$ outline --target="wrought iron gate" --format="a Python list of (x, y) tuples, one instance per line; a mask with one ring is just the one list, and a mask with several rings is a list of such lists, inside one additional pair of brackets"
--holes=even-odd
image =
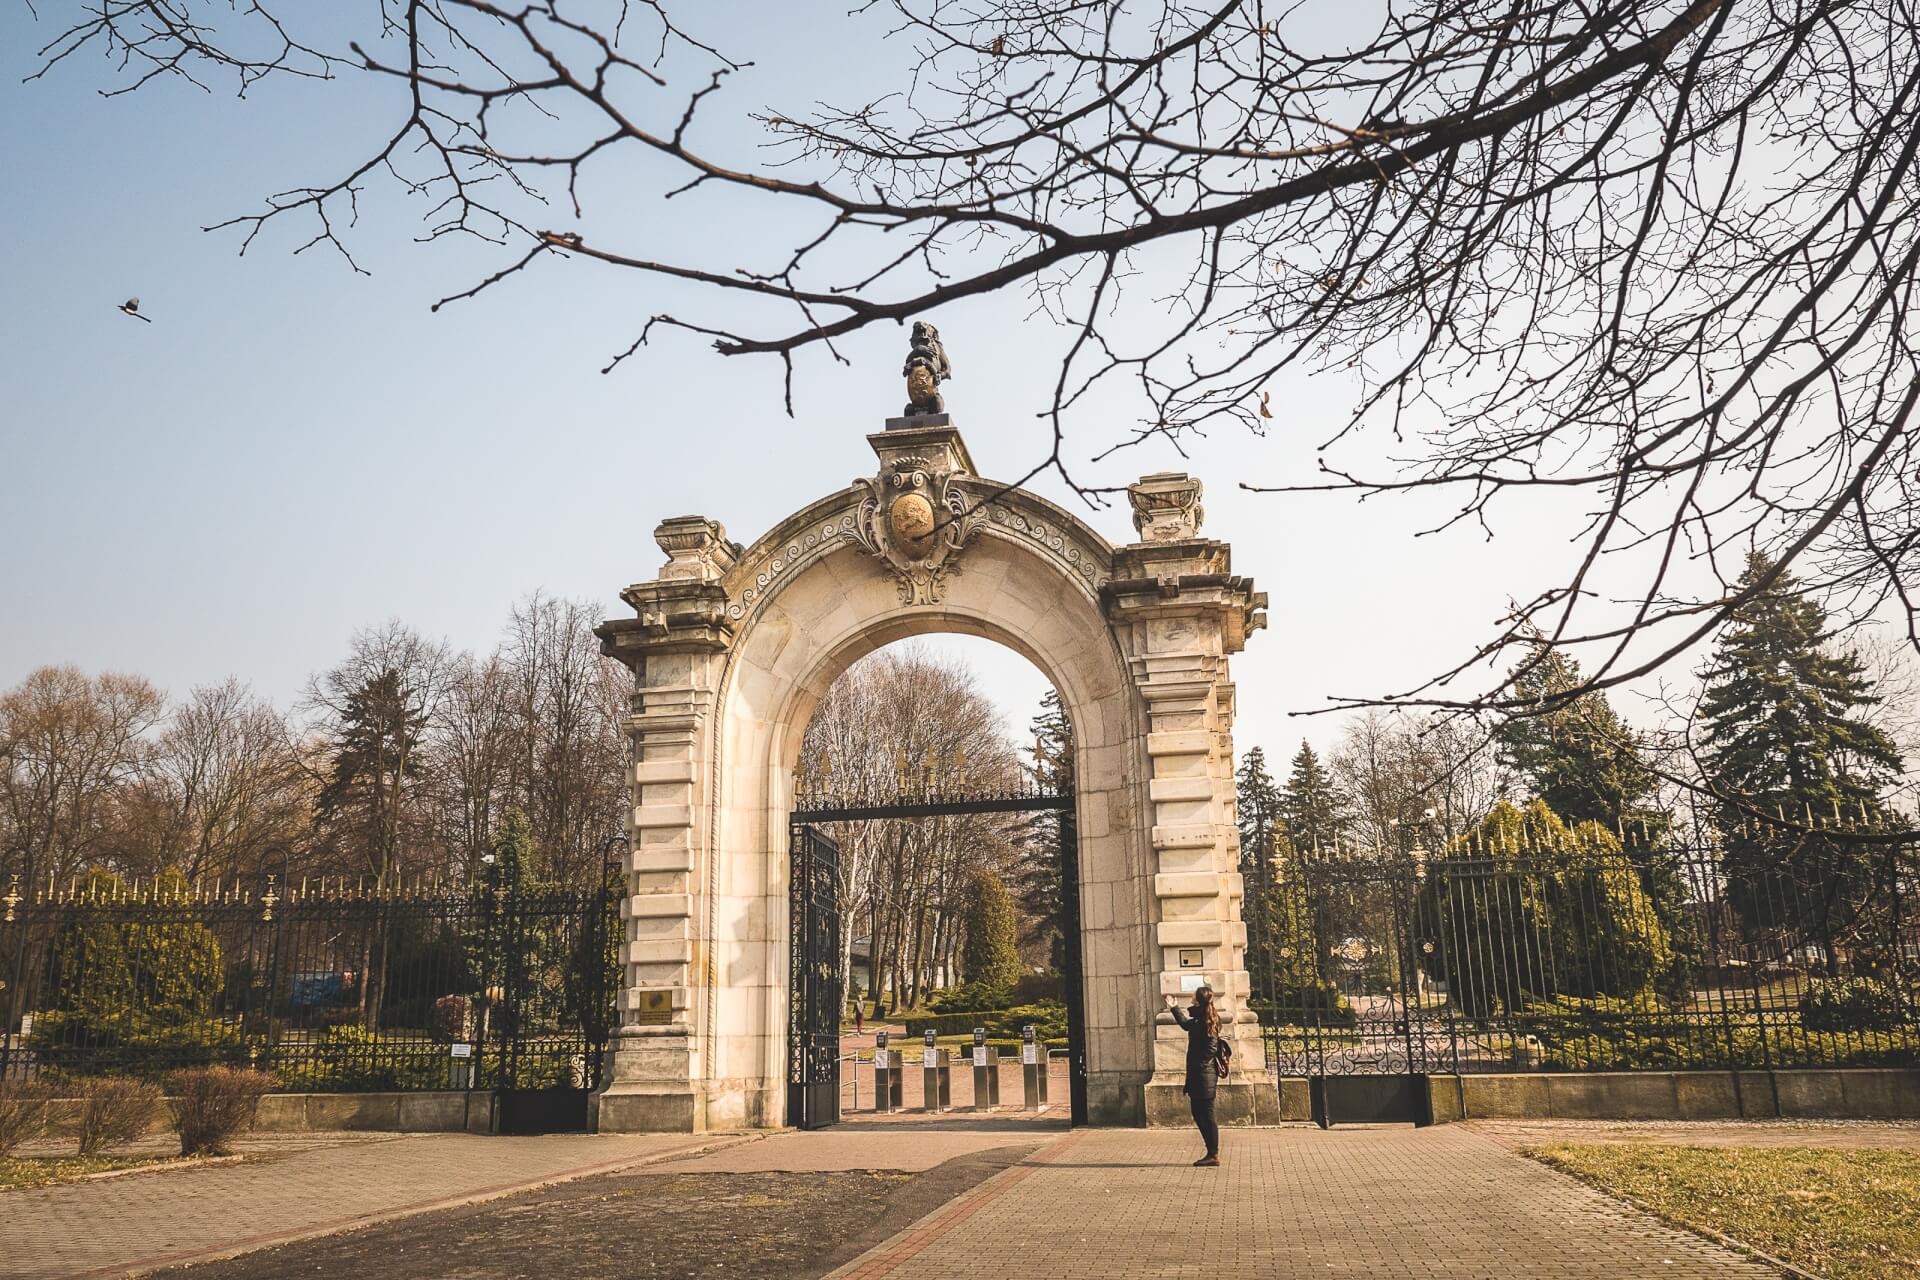
[(1068, 1023), (1071, 1125), (1080, 1126), (1088, 1124), (1088, 1067), (1084, 996), (1077, 825), (1070, 795), (1060, 813), (1059, 863), (1062, 890), (1060, 920), (1063, 942), (1063, 984)]
[(930, 768), (923, 784), (902, 767), (899, 792), (891, 796), (847, 795), (832, 791), (830, 780), (802, 778), (800, 803), (788, 820), (791, 870), (788, 1113), (790, 1122), (801, 1128), (819, 1128), (839, 1120), (839, 1028), (846, 997), (841, 985), (838, 847), (815, 824), (989, 813), (1058, 812), (1064, 1000), (1068, 1022), (1071, 1123), (1083, 1126), (1088, 1120), (1088, 1079), (1079, 896), (1078, 845), (1073, 792), (1032, 782), (1000, 789), (945, 790)]
[(618, 984), (618, 854), (628, 842), (621, 836), (603, 846), (599, 885), (592, 888), (569, 886), (492, 886), (491, 944), (483, 953), (498, 979), (484, 985), (499, 996), (481, 1079), (494, 1081), (492, 1129), (511, 1135), (587, 1130), (590, 1093), (598, 1087), (613, 1023), (613, 997)]
[(811, 823), (795, 822), (790, 825), (790, 863), (793, 887), (790, 897), (790, 1033), (787, 1112), (790, 1122), (802, 1129), (818, 1129), (839, 1120), (839, 1056), (840, 1018), (844, 1004), (839, 963), (842, 925), (838, 900), (839, 876), (837, 844)]
[(1404, 859), (1326, 857), (1318, 854), (1276, 859), (1276, 883), (1256, 887), (1247, 910), (1251, 943), (1268, 958), (1256, 993), (1268, 1031), (1271, 1058), (1279, 1075), (1307, 1077), (1313, 1119), (1324, 1128), (1336, 1123), (1431, 1123), (1428, 1073), (1451, 1073), (1452, 1019), (1444, 998), (1433, 995), (1418, 952), (1418, 864)]

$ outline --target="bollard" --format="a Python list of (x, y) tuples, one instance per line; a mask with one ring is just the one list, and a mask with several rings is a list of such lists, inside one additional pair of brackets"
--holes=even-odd
[(1035, 1028), (1031, 1023), (1023, 1027), (1021, 1053), (1025, 1108), (1032, 1111), (1042, 1111), (1048, 1106), (1048, 1075), (1047, 1056), (1042, 1045), (1038, 1042)]
[(875, 1109), (883, 1113), (902, 1109), (904, 1072), (897, 1052), (888, 1048), (889, 1033), (883, 1030), (876, 1033), (874, 1060), (875, 1098)]
[(937, 1047), (935, 1033), (929, 1029), (924, 1035), (923, 1084), (923, 1104), (921, 1110), (930, 1113), (947, 1111), (951, 1108), (951, 1067), (944, 1050)]
[(976, 1027), (973, 1032), (972, 1062), (974, 1090), (973, 1111), (984, 1111), (996, 1108), (999, 1103), (999, 1052), (997, 1047), (985, 1045), (985, 1029)]

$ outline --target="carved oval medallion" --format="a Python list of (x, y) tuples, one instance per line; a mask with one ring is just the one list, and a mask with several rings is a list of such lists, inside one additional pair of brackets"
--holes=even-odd
[(889, 509), (889, 523), (891, 532), (897, 544), (903, 549), (916, 556), (923, 554), (929, 549), (935, 529), (935, 517), (932, 503), (923, 495), (915, 491), (896, 496)]

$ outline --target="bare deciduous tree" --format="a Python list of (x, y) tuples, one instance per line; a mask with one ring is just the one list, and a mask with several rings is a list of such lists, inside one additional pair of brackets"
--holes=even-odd
[(127, 846), (118, 861), (144, 875), (174, 869), (191, 878), (275, 873), (299, 864), (293, 845), (303, 837), (313, 799), (311, 783), (295, 755), (283, 717), (236, 677), (219, 684), (196, 688), (185, 702), (174, 708), (152, 743), (137, 782), (129, 788), (133, 805), (145, 810), (146, 819), (122, 834)]
[(0, 847), (5, 859), (0, 869), (34, 886), (48, 877), (65, 878), (90, 866), (111, 834), (113, 808), (119, 791), (135, 777), (146, 749), (145, 736), (162, 716), (164, 701), (159, 691), (141, 677), (110, 672), (91, 678), (73, 666), (44, 666), (0, 696)]
[[(817, 708), (804, 737), (802, 771), (812, 784), (846, 796), (892, 797), (904, 790), (1012, 785), (1020, 776), (1015, 748), (996, 708), (981, 692), (970, 668), (911, 645), (882, 650), (851, 667), (833, 684)], [(840, 845), (840, 899), (844, 920), (841, 962), (843, 982), (851, 997), (851, 946), (861, 930), (870, 941), (869, 996), (902, 1007), (915, 1007), (934, 987), (955, 981), (966, 886), (978, 866), (1008, 871), (1023, 825), (1018, 815), (989, 814), (831, 824), (830, 831)]]
[[(68, 1), (49, 10), (48, 68), (88, 51), (112, 55), (124, 90), (163, 75), (361, 74), (402, 84), (386, 134), (357, 164), (281, 193), (227, 224), (250, 244), (269, 225), (292, 224), (294, 244), (339, 247), (360, 191), (384, 179), (424, 202), (431, 236), (480, 236), (501, 246), (498, 268), (457, 298), (562, 258), (696, 286), (701, 312), (647, 320), (615, 364), (667, 328), (711, 336), (722, 353), (793, 359), (870, 325), (913, 319), (967, 297), (1013, 290), (1062, 324), (1048, 445), (1034, 461), (1077, 484), (1065, 442), (1076, 410), (1110, 422), (1109, 383), (1141, 409), (1131, 438), (1182, 438), (1220, 422), (1264, 431), (1291, 374), (1312, 369), (1351, 376), (1352, 419), (1324, 432), (1319, 478), (1276, 487), (1372, 495), (1423, 489), (1458, 494), (1449, 522), (1492, 527), (1501, 498), (1541, 492), (1587, 518), (1562, 575), (1522, 598), (1479, 651), (1394, 701), (1472, 708), (1500, 701), (1449, 679), (1472, 667), (1497, 687), (1502, 653), (1539, 635), (1587, 654), (1580, 693), (1633, 680), (1675, 659), (1767, 583), (1734, 584), (1751, 545), (1861, 614), (1894, 599), (1915, 638), (1914, 412), (1920, 380), (1909, 324), (1920, 242), (1920, 23), (1904, 0), (1605, 0), (1593, 6), (1454, 0), (1414, 8), (1185, 0), (1131, 6), (1059, 0), (864, 0), (855, 13), (894, 29), (899, 81), (870, 100), (794, 111), (728, 109), (744, 65), (693, 28), (717, 22), (696, 6), (387, 0), (328, 51), (254, 3), (236, 11), (210, 0)], [(658, 250), (628, 205), (591, 211), (582, 194), (613, 190), (676, 198), (736, 192), (767, 233)], [(733, 155), (726, 119), (766, 130), (761, 156)]]
[(1332, 774), (1352, 805), (1348, 832), (1356, 845), (1400, 852), (1419, 842), (1438, 850), (1479, 823), (1508, 789), (1489, 737), (1469, 721), (1453, 718), (1413, 720), (1408, 714), (1373, 708), (1355, 715), (1346, 725), (1329, 761)]

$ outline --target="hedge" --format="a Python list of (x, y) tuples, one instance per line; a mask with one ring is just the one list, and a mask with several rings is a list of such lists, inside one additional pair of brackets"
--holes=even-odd
[(929, 1029), (937, 1036), (968, 1035), (976, 1028), (985, 1028), (989, 1039), (1023, 1040), (1025, 1025), (1034, 1024), (1039, 1039), (1063, 1038), (1067, 1035), (1065, 1005), (1059, 1002), (1048, 1001), (1000, 1010), (979, 1010), (936, 1014), (906, 1019), (907, 1037), (920, 1040)]

